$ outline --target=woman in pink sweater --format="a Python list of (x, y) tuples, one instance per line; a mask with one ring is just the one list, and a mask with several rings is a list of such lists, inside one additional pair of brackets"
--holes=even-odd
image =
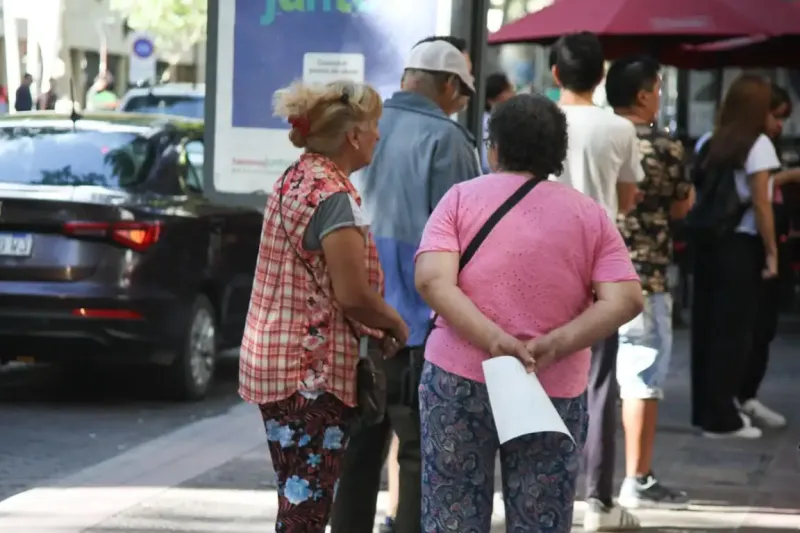
[[(642, 311), (641, 286), (622, 239), (606, 212), (590, 198), (567, 186), (546, 179), (561, 172), (567, 146), (566, 120), (556, 105), (540, 95), (519, 95), (498, 106), (489, 122), (488, 154), (495, 173), (456, 185), (438, 204), (426, 227), (417, 256), (415, 285), (438, 316), (427, 342), (420, 391), (423, 467), (422, 531), (452, 531), (490, 532), (496, 455), (500, 448), (507, 531), (570, 532), (581, 448), (587, 425), (585, 394), (590, 363), (590, 346), (611, 333)], [(558, 433), (533, 433), (499, 446), (481, 364), (486, 358), (513, 354), (537, 375), (577, 443)], [(503, 204), (508, 209), (487, 234), (481, 230)], [(477, 248), (469, 245), (479, 232), (487, 235)], [(510, 207), (509, 197), (518, 201)]]

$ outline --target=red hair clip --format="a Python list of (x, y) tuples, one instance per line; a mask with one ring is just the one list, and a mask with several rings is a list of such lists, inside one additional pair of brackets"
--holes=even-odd
[(310, 123), (309, 119), (305, 116), (289, 116), (288, 119), (289, 124), (295, 129), (303, 136), (307, 136), (310, 131)]

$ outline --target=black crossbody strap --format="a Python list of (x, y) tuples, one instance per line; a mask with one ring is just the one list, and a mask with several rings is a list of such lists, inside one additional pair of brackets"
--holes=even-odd
[[(535, 179), (530, 179), (521, 186), (493, 212), (469, 243), (460, 258), (459, 265), (459, 272), (461, 272), (473, 257), (480, 246), (503, 217), (524, 198), (527, 194), (531, 192), (537, 184), (545, 180)], [(429, 328), (426, 334), (426, 341), (431, 332), (436, 326), (436, 321), (439, 313), (435, 313), (432, 318), (429, 324)]]
[(472, 258), (481, 245), (502, 218), (528, 194), (539, 183), (544, 180), (530, 179), (521, 186), (506, 200), (497, 208), (482, 226), (466, 247), (459, 261), (459, 271), (463, 270)]

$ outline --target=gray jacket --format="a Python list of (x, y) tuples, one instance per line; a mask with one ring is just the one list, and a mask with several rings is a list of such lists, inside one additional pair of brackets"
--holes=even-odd
[(411, 328), (409, 346), (422, 345), (430, 311), (414, 289), (414, 257), (425, 225), (433, 209), (445, 193), (455, 184), (475, 177), (481, 174), (474, 138), (466, 129), (451, 119), (430, 99), (415, 93), (400, 91), (385, 102), (383, 115), (379, 124), (381, 138), (376, 148), (372, 162), (361, 174), (359, 183), (385, 276), (385, 297), (389, 304), (395, 307)]

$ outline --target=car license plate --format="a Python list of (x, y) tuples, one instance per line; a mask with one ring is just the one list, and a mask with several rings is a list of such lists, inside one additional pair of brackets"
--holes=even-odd
[(31, 234), (14, 233), (0, 233), (0, 256), (15, 257), (27, 257), (31, 255), (32, 251), (33, 237)]

